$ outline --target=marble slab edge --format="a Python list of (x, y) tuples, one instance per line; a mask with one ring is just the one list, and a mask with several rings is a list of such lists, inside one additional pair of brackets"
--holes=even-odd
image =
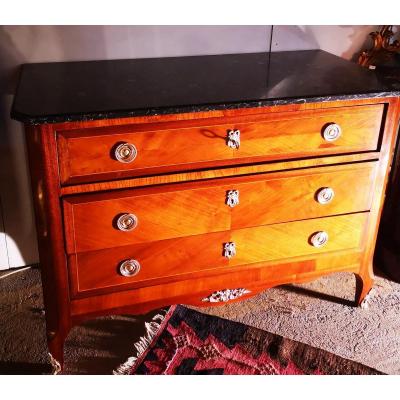
[(195, 105), (176, 106), (161, 108), (154, 108), (103, 112), (78, 113), (42, 116), (36, 117), (27, 115), (14, 110), (11, 111), (11, 118), (15, 119), (28, 125), (52, 124), (70, 122), (133, 117), (146, 116), (151, 116), (186, 113), (201, 112), (247, 108), (254, 108), (261, 107), (322, 102), (328, 102), (342, 100), (350, 100), (369, 99), (391, 97), (400, 97), (400, 91), (390, 91), (388, 92), (367, 93), (361, 94), (335, 95), (319, 96), (315, 97), (259, 100), (255, 101), (254, 100), (235, 102), (213, 104)]

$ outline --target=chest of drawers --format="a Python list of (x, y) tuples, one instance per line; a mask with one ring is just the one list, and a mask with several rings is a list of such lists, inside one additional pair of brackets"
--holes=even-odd
[[(43, 64), (24, 67), (12, 115), (25, 123), (36, 216), (46, 313), (48, 343), (51, 355), (62, 364), (64, 341), (71, 327), (88, 318), (115, 313), (142, 313), (168, 304), (218, 305), (247, 298), (267, 288), (281, 284), (307, 281), (328, 273), (343, 271), (354, 272), (357, 280), (356, 304), (360, 304), (373, 284), (373, 253), (394, 146), (399, 115), (399, 93), (379, 86), (372, 74), (324, 52), (278, 53), (272, 61), (272, 69), (296, 54), (308, 67), (304, 79), (314, 83), (308, 87), (293, 85), (293, 96), (270, 92), (249, 94), (246, 90), (265, 87), (253, 77), (247, 81), (242, 100), (239, 89), (222, 101), (220, 93), (234, 76), (217, 76), (210, 70), (211, 82), (190, 77), (207, 92), (188, 93), (199, 98), (185, 100), (185, 90), (191, 81), (177, 81), (177, 88), (164, 95), (162, 76), (158, 82), (159, 88), (139, 87), (120, 93), (123, 99), (108, 98), (101, 82), (87, 83), (78, 72), (101, 68), (111, 73), (102, 63)], [(261, 55), (218, 56), (197, 58), (204, 70), (220, 64), (240, 68), (231, 60), (245, 60), (246, 68)], [(336, 96), (331, 95), (332, 85), (324, 82), (337, 65), (347, 69), (348, 78), (339, 80)], [(151, 64), (173, 69), (191, 58), (146, 61)], [(132, 81), (117, 72), (120, 61), (115, 61), (113, 73), (105, 77), (111, 88), (113, 80)], [(158, 109), (153, 94), (161, 92)], [(322, 68), (326, 78), (318, 77)]]

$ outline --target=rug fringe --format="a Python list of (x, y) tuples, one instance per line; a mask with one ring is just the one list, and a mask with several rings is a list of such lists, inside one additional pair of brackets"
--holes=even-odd
[(132, 368), (139, 357), (147, 350), (153, 339), (157, 334), (169, 310), (162, 310), (164, 314), (158, 314), (154, 316), (150, 322), (145, 322), (145, 334), (133, 345), (137, 353), (133, 356), (128, 358), (128, 360), (113, 371), (113, 375), (127, 375)]

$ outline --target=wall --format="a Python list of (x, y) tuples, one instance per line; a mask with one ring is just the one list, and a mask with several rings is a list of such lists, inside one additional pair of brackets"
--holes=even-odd
[(272, 51), (288, 51), (300, 49), (312, 49), (319, 48), (336, 55), (349, 60), (356, 61), (360, 50), (371, 47), (372, 42), (369, 38), (369, 33), (380, 28), (376, 26), (367, 25), (363, 26), (308, 26), (300, 25), (298, 26), (274, 26), (273, 32)]
[[(26, 152), (22, 125), (8, 117), (18, 75), (18, 67), (21, 63), (105, 59), (157, 57), (212, 54), (255, 52), (269, 51), (272, 26), (4, 26), (0, 27), (0, 197), (3, 209), (3, 225), (0, 219), (0, 268), (16, 267), (38, 262), (28, 170), (26, 160)], [(273, 51), (321, 48), (347, 59), (352, 59), (364, 46), (368, 33), (377, 28), (373, 26), (274, 26), (271, 46)]]

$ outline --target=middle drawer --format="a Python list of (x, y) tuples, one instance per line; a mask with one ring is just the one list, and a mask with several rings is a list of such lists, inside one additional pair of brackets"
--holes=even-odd
[(66, 233), (66, 247), (69, 254), (103, 249), (133, 244), (243, 228), (369, 210), (373, 192), (372, 187), (375, 177), (376, 162), (324, 167), (205, 181), (166, 185), (161, 187), (142, 188), (101, 194), (88, 194), (64, 198), (64, 217)]

